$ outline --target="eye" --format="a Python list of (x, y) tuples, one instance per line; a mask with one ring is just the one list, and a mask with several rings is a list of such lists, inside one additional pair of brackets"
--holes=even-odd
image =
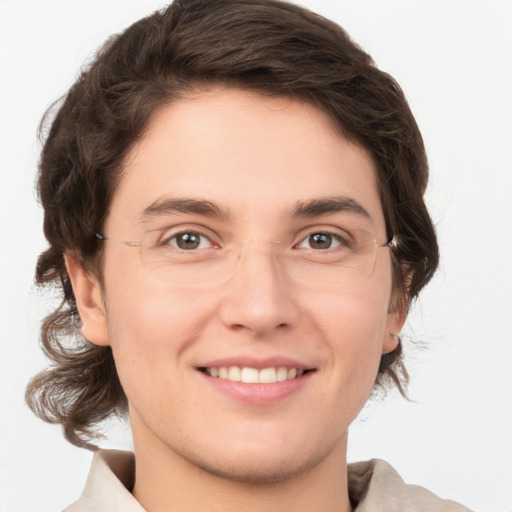
[(212, 243), (210, 239), (206, 236), (198, 232), (189, 231), (191, 232), (181, 232), (173, 235), (165, 240), (164, 243), (165, 245), (169, 245), (178, 249), (186, 251), (189, 251), (197, 249), (206, 249), (212, 247)]
[(345, 244), (344, 240), (340, 236), (331, 233), (323, 232), (314, 232), (316, 233), (311, 233), (299, 243), (296, 247), (317, 250), (323, 250), (335, 248), (339, 247)]

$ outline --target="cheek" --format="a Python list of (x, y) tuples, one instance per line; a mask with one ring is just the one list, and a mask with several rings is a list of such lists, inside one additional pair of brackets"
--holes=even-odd
[(340, 376), (337, 381), (341, 387), (347, 387), (347, 382), (355, 384), (360, 383), (363, 388), (372, 387), (377, 371), (382, 351), (382, 345), (386, 335), (389, 303), (389, 294), (385, 288), (368, 287), (357, 292), (345, 293), (330, 297), (325, 297), (316, 307), (315, 328), (322, 332), (324, 339), (329, 342), (325, 344), (331, 350), (330, 359), (333, 372)]
[(381, 340), (381, 336), (385, 329), (388, 315), (390, 299), (390, 285), (379, 287), (369, 285), (358, 290), (345, 290), (337, 293), (335, 292), (317, 297), (306, 308), (315, 313), (319, 327), (328, 332), (331, 338), (353, 342), (357, 341), (357, 346), (366, 347), (375, 343), (377, 339)]
[(321, 392), (322, 400), (315, 401), (311, 414), (321, 417), (328, 415), (332, 431), (339, 434), (345, 431), (364, 405), (373, 389), (381, 356), (383, 336), (386, 331), (386, 326), (388, 303), (388, 293), (381, 294), (373, 288), (356, 293), (347, 291), (343, 293), (324, 295), (316, 301), (311, 300), (305, 309), (309, 311), (310, 325), (309, 338), (318, 340), (317, 350), (322, 352), (324, 365), (322, 369), (325, 376), (321, 381)]
[(157, 380), (165, 387), (171, 385), (171, 378), (183, 371), (181, 354), (196, 340), (203, 327), (200, 321), (209, 315), (198, 313), (211, 307), (202, 296), (195, 293), (174, 293), (167, 284), (151, 282), (140, 280), (137, 287), (123, 287), (114, 282), (104, 284), (111, 345), (120, 379), (128, 396), (132, 393), (140, 394), (149, 391), (141, 388)]

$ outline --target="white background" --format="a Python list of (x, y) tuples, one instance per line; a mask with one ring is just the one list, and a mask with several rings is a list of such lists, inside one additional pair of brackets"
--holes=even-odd
[[(380, 67), (393, 75), (404, 88), (423, 133), (430, 158), (431, 174), (428, 201), (440, 237), (442, 260), (440, 271), (413, 312), (406, 328), (406, 347), (412, 379), (410, 403), (394, 395), (367, 407), (352, 428), (349, 459), (384, 457), (397, 468), (406, 481), (424, 485), (443, 497), (451, 497), (478, 511), (512, 511), (512, 333), (512, 128), (512, 0), (338, 0), (303, 0), (303, 4), (337, 21), (373, 56)], [(0, 0), (1, 109), (0, 114), (0, 294), (1, 378), (0, 457), (0, 511), (58, 511), (78, 497), (83, 487), (91, 454), (70, 445), (62, 438), (59, 427), (45, 424), (32, 415), (23, 402), (24, 387), (31, 376), (45, 365), (37, 346), (40, 321), (51, 299), (37, 295), (31, 285), (37, 254), (46, 246), (41, 231), (42, 213), (36, 203), (34, 179), (39, 146), (36, 137), (37, 123), (46, 107), (71, 85), (81, 64), (107, 36), (162, 5), (159, 0), (89, 0), (83, 3), (66, 0)], [(106, 446), (129, 446), (127, 429), (118, 429)]]

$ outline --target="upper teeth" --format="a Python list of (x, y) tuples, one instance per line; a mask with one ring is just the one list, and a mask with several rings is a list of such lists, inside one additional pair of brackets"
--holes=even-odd
[(241, 368), (237, 366), (232, 366), (228, 367), (212, 367), (206, 368), (206, 373), (211, 376), (227, 380), (246, 383), (270, 383), (281, 382), (303, 376), (304, 370), (295, 368), (277, 367), (270, 367), (259, 370), (251, 367), (245, 367)]

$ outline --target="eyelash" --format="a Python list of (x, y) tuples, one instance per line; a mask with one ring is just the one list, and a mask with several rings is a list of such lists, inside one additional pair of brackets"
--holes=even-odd
[[(183, 230), (169, 236), (165, 236), (159, 243), (159, 245), (164, 246), (171, 246), (179, 250), (188, 251), (192, 249), (185, 249), (178, 246), (178, 242), (175, 244), (172, 243), (173, 240), (176, 240), (181, 236), (189, 235), (194, 237), (198, 237), (201, 239), (205, 239), (209, 241), (211, 246), (217, 245), (212, 241), (212, 237), (209, 236), (199, 231), (195, 230)], [(204, 250), (212, 247), (196, 247), (193, 249), (199, 249)], [(200, 246), (203, 243), (200, 239)]]
[[(294, 248), (300, 246), (301, 244), (306, 243), (313, 237), (318, 235), (330, 237), (333, 242), (337, 242), (337, 246), (330, 246), (327, 248), (325, 248), (325, 251), (330, 250), (334, 250), (340, 247), (349, 245), (347, 239), (342, 236), (338, 233), (334, 233), (326, 230), (316, 230), (306, 234), (299, 243), (294, 245)], [(311, 247), (305, 247), (303, 248), (315, 251), (320, 251), (325, 252), (320, 249), (316, 249)]]

